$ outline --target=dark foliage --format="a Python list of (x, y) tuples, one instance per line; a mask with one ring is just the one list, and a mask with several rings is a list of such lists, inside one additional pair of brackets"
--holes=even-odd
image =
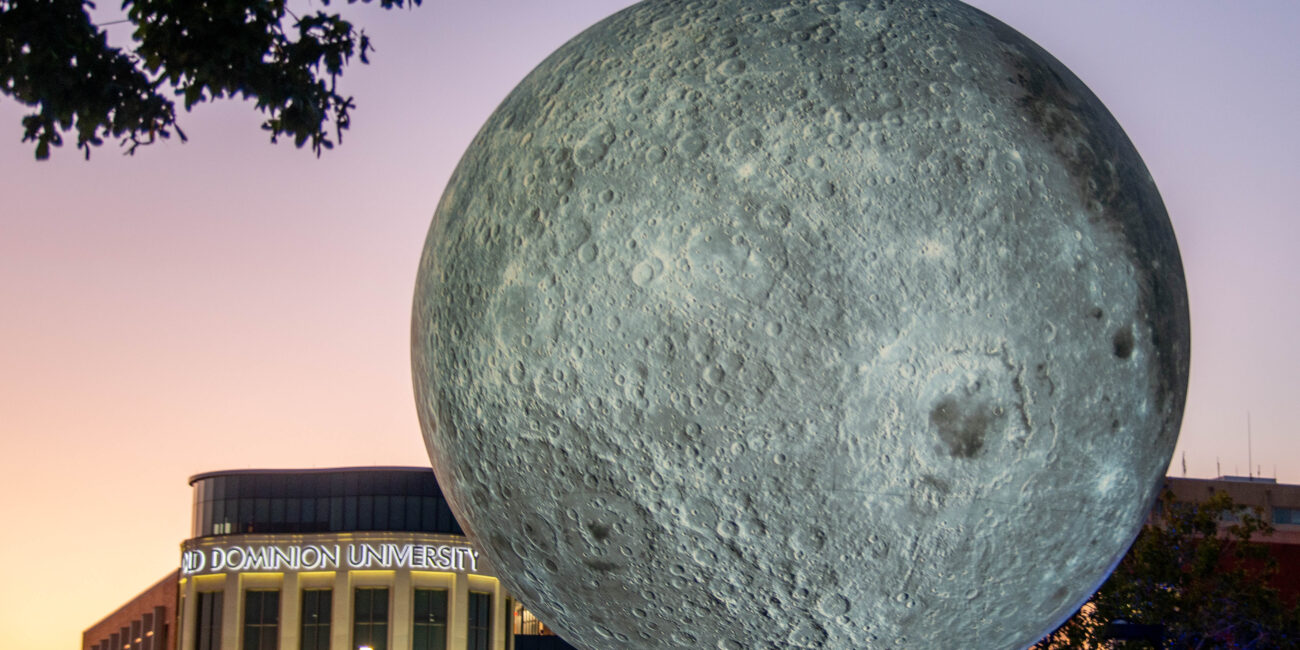
[[(275, 142), (283, 135), (300, 147), (308, 143), (317, 154), (332, 147), (349, 125), (353, 99), (337, 93), (336, 80), (355, 55), (364, 64), (372, 48), (368, 36), (338, 15), (319, 11), (299, 17), (288, 10), (284, 0), (124, 0), (122, 7), (133, 29), (131, 49), (110, 47), (105, 29), (93, 23), (87, 9), (95, 6), (87, 0), (0, 0), (0, 90), (35, 110), (23, 118), (24, 140), (34, 142), (36, 159), (47, 159), (52, 146), (62, 146), (64, 132), (74, 132), (86, 157), (107, 138), (119, 139), (131, 154), (141, 145), (170, 137), (173, 131), (184, 141), (185, 136), (176, 123), (175, 98), (180, 98), (186, 111), (206, 100), (237, 97), (254, 101), (267, 118), (262, 126)], [(382, 9), (419, 5), (422, 0), (378, 0)]]
[[(1175, 503), (1170, 492), (1163, 493), (1152, 518), (1109, 579), (1079, 612), (1035, 647), (1040, 649), (1121, 647), (1134, 648), (1300, 648), (1300, 612), (1286, 605), (1269, 583), (1278, 569), (1266, 545), (1257, 541), (1271, 534), (1272, 529), (1257, 510), (1236, 504), (1222, 491), (1200, 504)], [(1115, 641), (1113, 622), (1120, 621), (1161, 628), (1163, 641), (1133, 640)]]

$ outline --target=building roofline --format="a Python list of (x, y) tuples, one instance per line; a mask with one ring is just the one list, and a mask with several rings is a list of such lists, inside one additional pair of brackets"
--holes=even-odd
[(1254, 477), (1226, 475), (1210, 478), (1200, 477), (1190, 477), (1166, 476), (1165, 479), (1182, 482), (1196, 482), (1218, 484), (1228, 483), (1237, 484), (1276, 485), (1281, 486), (1294, 484), (1281, 483), (1276, 478), (1255, 476)]
[(212, 471), (195, 474), (188, 479), (188, 484), (192, 486), (196, 481), (221, 476), (255, 475), (281, 474), (286, 475), (323, 474), (345, 472), (413, 472), (432, 473), (431, 467), (410, 466), (352, 466), (350, 467), (310, 468), (276, 469), (245, 469)]
[(91, 630), (103, 624), (121, 613), (134, 604), (137, 599), (168, 581), (179, 582), (180, 574), (180, 568), (176, 568), (163, 577), (144, 589), (113, 611), (83, 630), (82, 634), (84, 643), (84, 636)]

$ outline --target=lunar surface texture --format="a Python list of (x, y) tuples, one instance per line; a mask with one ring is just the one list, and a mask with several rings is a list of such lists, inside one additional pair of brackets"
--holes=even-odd
[(698, 648), (724, 650), (815, 648), (1003, 649), (1030, 645), (1077, 609), (1127, 550), (1154, 498), (1175, 444), (1186, 392), (1190, 336), (1185, 285), (1175, 237), (1153, 180), (1120, 126), (1082, 82), (1040, 47), (994, 18), (955, 1), (649, 0), (611, 16), (562, 46), (524, 79), (488, 120), (459, 163), (433, 218), (418, 276), (412, 337), (417, 404), (432, 463), (455, 512), (508, 589), (574, 645), (589, 649)]

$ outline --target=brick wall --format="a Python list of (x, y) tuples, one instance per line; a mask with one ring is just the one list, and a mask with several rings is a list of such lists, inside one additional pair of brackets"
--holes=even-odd
[(179, 574), (179, 568), (88, 629), (83, 633), (82, 650), (175, 650), (178, 633), (176, 629)]

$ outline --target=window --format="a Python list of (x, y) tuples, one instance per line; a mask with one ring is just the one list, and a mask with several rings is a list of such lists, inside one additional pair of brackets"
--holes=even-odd
[(356, 496), (347, 496), (343, 498), (344, 507), (343, 514), (344, 517), (343, 522), (344, 530), (358, 530), (358, 514), (357, 516), (359, 498)]
[(314, 589), (302, 591), (301, 608), (301, 650), (330, 650), (332, 608), (332, 589)]
[(214, 592), (198, 592), (197, 609), (196, 639), (194, 650), (220, 650), (223, 612), (223, 592), (218, 591)]
[(416, 589), (414, 593), (413, 640), (412, 650), (445, 650), (447, 630), (447, 592), (443, 590), (434, 590)]
[(515, 622), (512, 632), (517, 635), (541, 635), (545, 634), (545, 627), (537, 617), (529, 610), (520, 606), (516, 606), (515, 613)]
[(1300, 509), (1294, 508), (1273, 508), (1273, 524), (1291, 524), (1300, 525)]
[(358, 506), (358, 518), (356, 524), (356, 530), (374, 530), (373, 522), (374, 506), (374, 497), (370, 495), (363, 495), (357, 498)]
[(354, 590), (353, 613), (354, 626), (353, 633), (353, 648), (369, 647), (373, 650), (387, 650), (388, 604), (389, 596), (387, 587), (359, 587)]
[(402, 496), (391, 496), (388, 512), (389, 514), (388, 529), (396, 531), (407, 530), (406, 517), (406, 499)]
[(245, 475), (205, 478), (194, 483), (192, 532), (195, 537), (255, 532), (259, 533), (370, 530), (403, 530), (463, 534), (430, 472), (363, 472)]
[(491, 623), (491, 593), (470, 592), (468, 606), (468, 639), (467, 650), (489, 650)]
[(344, 502), (343, 497), (336, 496), (329, 499), (330, 506), (328, 522), (328, 529), (333, 531), (344, 530), (343, 526), (344, 522)]
[(250, 590), (245, 592), (244, 611), (243, 650), (277, 650), (279, 633), (278, 627), (279, 619), (279, 591)]

